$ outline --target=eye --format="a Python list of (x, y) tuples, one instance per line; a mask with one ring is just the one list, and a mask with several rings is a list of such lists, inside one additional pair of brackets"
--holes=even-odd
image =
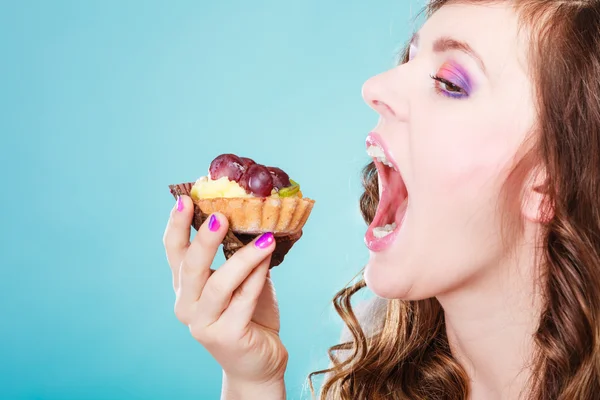
[(431, 75), (431, 77), (435, 82), (435, 87), (436, 91), (444, 95), (455, 98), (465, 97), (467, 94), (465, 90), (456, 84), (453, 83), (448, 80), (436, 75)]

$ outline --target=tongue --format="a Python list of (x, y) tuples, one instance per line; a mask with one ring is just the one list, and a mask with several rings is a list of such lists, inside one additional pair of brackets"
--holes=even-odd
[(385, 168), (380, 172), (386, 175), (380, 181), (380, 201), (378, 207), (376, 218), (377, 226), (381, 227), (395, 223), (399, 223), (398, 219), (401, 209), (406, 201), (407, 197), (407, 192), (403, 181), (399, 173), (390, 168)]
[(377, 225), (380, 227), (384, 227), (395, 223), (397, 210), (398, 210), (398, 205), (394, 199), (386, 199), (386, 202), (380, 202), (380, 210), (377, 212), (381, 214), (378, 219)]

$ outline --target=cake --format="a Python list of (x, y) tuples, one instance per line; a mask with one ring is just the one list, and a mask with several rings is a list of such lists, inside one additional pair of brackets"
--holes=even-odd
[(194, 216), (192, 225), (196, 231), (209, 215), (216, 212), (222, 213), (229, 220), (229, 229), (223, 241), (223, 250), (227, 260), (239, 249), (263, 233), (272, 232), (277, 243), (271, 259), (271, 267), (279, 265), (293, 245), (302, 235), (302, 230), (313, 208), (315, 201), (304, 197), (299, 184), (290, 178), (288, 174), (280, 168), (267, 166), (257, 163), (252, 159), (231, 154), (221, 154), (211, 162), (207, 175), (199, 178), (194, 182), (183, 183), (168, 186), (174, 196), (189, 195), (194, 203)]

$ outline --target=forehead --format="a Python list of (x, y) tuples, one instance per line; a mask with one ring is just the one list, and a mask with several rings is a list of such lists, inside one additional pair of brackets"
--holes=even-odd
[(424, 48), (431, 45), (438, 37), (446, 36), (468, 43), (481, 57), (491, 78), (499, 77), (510, 71), (528, 74), (528, 61), (527, 30), (521, 27), (517, 13), (511, 3), (507, 1), (486, 4), (462, 3), (454, 3), (443, 6), (432, 15), (425, 23), (419, 32), (419, 47)]

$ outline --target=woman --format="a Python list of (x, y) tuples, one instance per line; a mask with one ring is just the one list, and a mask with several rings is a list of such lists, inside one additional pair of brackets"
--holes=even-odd
[[(361, 200), (363, 215), (370, 224), (365, 239), (371, 255), (362, 281), (339, 292), (334, 301), (352, 336), (348, 342), (332, 348), (332, 364), (321, 390), (321, 398), (362, 399), (600, 399), (600, 1), (548, 0), (477, 1), (431, 1), (426, 23), (413, 38), (400, 65), (365, 82), (363, 98), (381, 117), (367, 140), (370, 154), (380, 157), (365, 169), (365, 193)], [(164, 240), (174, 277), (177, 316), (220, 363), (224, 372), (223, 398), (280, 399), (285, 397), (283, 378), (288, 355), (278, 336), (278, 313), (267, 267), (273, 246), (248, 245), (212, 274), (209, 267), (227, 228), (227, 220), (217, 214), (220, 228), (214, 233), (205, 225), (190, 245), (191, 199), (182, 198), (172, 212)], [(352, 311), (349, 298), (366, 284), (384, 303), (372, 309), (374, 324), (362, 327)]]

